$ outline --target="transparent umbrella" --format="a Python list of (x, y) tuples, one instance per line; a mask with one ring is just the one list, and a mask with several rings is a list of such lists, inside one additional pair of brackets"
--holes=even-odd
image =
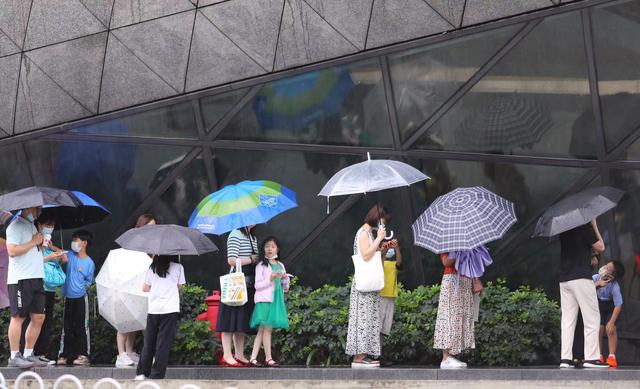
[(151, 263), (151, 259), (146, 253), (121, 249), (110, 251), (96, 279), (99, 313), (115, 328), (121, 332), (131, 332), (145, 329), (148, 309), (148, 294), (141, 291), (145, 275)]
[[(388, 189), (407, 186), (430, 178), (414, 167), (402, 162), (393, 160), (371, 160), (369, 153), (367, 153), (367, 161), (348, 166), (332, 176), (319, 193), (319, 196), (324, 196), (328, 199), (333, 196), (373, 192)], [(327, 211), (329, 211), (329, 206), (327, 203)]]

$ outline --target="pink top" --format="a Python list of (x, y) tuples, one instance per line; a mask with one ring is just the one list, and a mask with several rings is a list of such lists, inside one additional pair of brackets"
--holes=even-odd
[[(255, 291), (254, 303), (263, 302), (273, 302), (274, 288), (274, 283), (270, 279), (272, 272), (271, 266), (260, 263), (256, 265), (255, 274)], [(287, 272), (283, 263), (278, 261), (283, 271)], [(284, 281), (284, 279), (280, 279), (284, 286), (288, 285)]]
[(5, 308), (9, 306), (8, 289), (7, 283), (8, 271), (8, 266), (9, 258), (7, 249), (5, 244), (0, 244), (0, 309)]

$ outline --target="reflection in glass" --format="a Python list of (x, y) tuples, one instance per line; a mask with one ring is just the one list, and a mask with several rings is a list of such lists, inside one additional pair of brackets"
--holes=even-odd
[(246, 107), (240, 111), (219, 137), (223, 139), (230, 139), (328, 144), (362, 146), (391, 146), (391, 136), (381, 73), (378, 59), (316, 71), (267, 83)]
[[(150, 212), (156, 216), (160, 223), (181, 225), (186, 226), (193, 210), (202, 199), (211, 192), (202, 155), (198, 155), (189, 165), (175, 180), (173, 184), (151, 205)], [(196, 283), (208, 289), (218, 288), (218, 275), (228, 271), (228, 267), (224, 265), (225, 252), (224, 251), (225, 245), (223, 240), (213, 235), (207, 235), (222, 251), (198, 256), (181, 257), (185, 270), (186, 279), (190, 282)], [(168, 166), (160, 170), (170, 171), (174, 166)]]
[(593, 35), (600, 99), (605, 128), (606, 143), (609, 150), (618, 144), (640, 124), (640, 112), (637, 108), (640, 104), (640, 69), (638, 65), (640, 58), (640, 4), (636, 1), (628, 1), (604, 7), (599, 7), (591, 9)]
[(130, 115), (117, 119), (75, 128), (70, 131), (71, 133), (125, 136), (160, 137), (173, 138), (197, 138), (194, 112), (192, 102), (189, 101), (180, 103)]
[[(595, 158), (596, 142), (595, 129), (588, 80), (581, 19), (579, 13), (575, 12), (545, 19), (514, 48), (437, 123), (418, 141), (417, 146), (421, 148), (505, 154)], [(556, 62), (550, 58), (563, 58)]]
[(523, 26), (515, 25), (455, 40), (438, 45), (415, 49), (393, 55), (389, 57), (391, 76), (401, 135), (405, 139), (425, 121), (494, 54)]
[(76, 142), (42, 141), (28, 141), (26, 145), (28, 167), (36, 185), (57, 187), (83, 191), (111, 211), (110, 216), (103, 221), (88, 227), (96, 235), (96, 244), (92, 254), (100, 260), (106, 257), (107, 250), (114, 247), (114, 234), (131, 213), (159, 183), (155, 178), (162, 170), (164, 165), (184, 156), (190, 150), (185, 147)]

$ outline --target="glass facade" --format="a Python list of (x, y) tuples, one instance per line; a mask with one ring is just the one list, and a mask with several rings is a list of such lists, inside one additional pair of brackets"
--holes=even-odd
[[(162, 223), (186, 224), (193, 209), (205, 195), (221, 187), (247, 179), (272, 179), (297, 192), (300, 206), (257, 228), (260, 238), (275, 234), (282, 242), (283, 258), (303, 285), (344, 284), (352, 272), (351, 255), (354, 235), (369, 208), (379, 199), (389, 207), (393, 216), (390, 225), (400, 239), (406, 264), (400, 280), (407, 287), (438, 282), (442, 269), (435, 255), (413, 246), (410, 224), (438, 196), (460, 186), (481, 185), (516, 203), (518, 221), (503, 239), (490, 245), (495, 261), (486, 280), (505, 277), (510, 285), (528, 284), (558, 296), (557, 274), (560, 254), (558, 240), (530, 239), (536, 220), (546, 208), (564, 196), (592, 185), (612, 185), (628, 191), (618, 208), (599, 219), (608, 248), (606, 257), (621, 260), (628, 270), (622, 284), (626, 301), (619, 327), (624, 351), (640, 334), (640, 222), (635, 223), (640, 207), (640, 85), (640, 1), (620, 1), (509, 25), (485, 28), (434, 44), (400, 51), (385, 48), (372, 57), (282, 78), (273, 76), (219, 92), (205, 91), (130, 113), (124, 110), (112, 119), (36, 136), (24, 141), (0, 140), (0, 193), (31, 185), (45, 185), (85, 191), (113, 212), (105, 222), (89, 226), (98, 239), (92, 255), (99, 264), (114, 245), (113, 240), (146, 211), (157, 215)], [(331, 198), (332, 213), (328, 214), (325, 200), (316, 195), (324, 184), (339, 169), (363, 160), (370, 149), (374, 158), (396, 157), (422, 170), (433, 179), (412, 187), (351, 198)], [(185, 260), (187, 279), (211, 289), (218, 288), (218, 277), (227, 270), (223, 252)], [(224, 236), (211, 238), (224, 249)]]

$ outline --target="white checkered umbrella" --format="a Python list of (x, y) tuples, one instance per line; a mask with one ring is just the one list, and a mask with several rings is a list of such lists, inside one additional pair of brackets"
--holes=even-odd
[(438, 197), (412, 225), (414, 236), (414, 243), (437, 254), (446, 252), (462, 250), (469, 250), (491, 241), (498, 239), (517, 221), (513, 203), (501, 197), (482, 187), (470, 187), (468, 188), (458, 188), (442, 196)]
[(494, 97), (487, 100), (483, 106), (465, 119), (455, 131), (456, 139), (460, 144), (468, 148), (473, 148), (481, 150), (509, 150), (521, 147), (530, 147), (539, 141), (547, 130), (554, 125), (549, 111), (542, 102), (516, 95)]

